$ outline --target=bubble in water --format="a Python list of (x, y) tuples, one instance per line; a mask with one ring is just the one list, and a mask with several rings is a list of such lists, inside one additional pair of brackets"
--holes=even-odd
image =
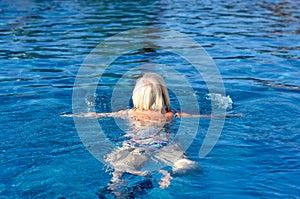
[(96, 105), (95, 100), (95, 96), (91, 95), (89, 95), (85, 97), (85, 102), (89, 110), (92, 108), (94, 108)]

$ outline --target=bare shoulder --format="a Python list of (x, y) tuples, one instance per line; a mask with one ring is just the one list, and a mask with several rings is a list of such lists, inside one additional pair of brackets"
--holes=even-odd
[(174, 113), (172, 111), (168, 111), (170, 112), (165, 113), (165, 117), (167, 120), (171, 120), (174, 116)]
[(137, 115), (136, 114), (136, 113), (134, 109), (130, 109), (129, 111), (128, 109), (128, 113), (129, 117)]

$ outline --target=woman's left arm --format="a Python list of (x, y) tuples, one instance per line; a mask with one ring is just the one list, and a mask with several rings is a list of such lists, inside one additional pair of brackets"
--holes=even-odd
[(107, 113), (101, 113), (91, 112), (76, 114), (63, 114), (60, 116), (67, 117), (97, 117), (95, 118), (104, 117), (116, 117), (125, 118), (128, 114), (128, 110), (121, 110), (117, 112)]

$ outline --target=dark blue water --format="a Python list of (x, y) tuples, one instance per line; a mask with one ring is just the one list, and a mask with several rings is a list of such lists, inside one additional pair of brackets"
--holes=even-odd
[[(204, 135), (208, 126), (209, 120), (201, 119), (198, 135), (187, 152), (190, 158), (200, 163), (204, 169), (201, 173), (174, 177), (171, 186), (166, 189), (161, 189), (156, 185), (139, 197), (149, 198), (300, 198), (300, 192), (300, 75), (300, 5), (299, 1), (278, 0), (256, 1), (109, 1), (46, 1), (22, 0), (13, 2), (2, 0), (0, 4), (0, 108), (1, 112), (0, 155), (0, 198), (98, 198), (97, 194), (110, 180), (110, 173), (105, 171), (105, 166), (94, 158), (83, 145), (77, 133), (72, 118), (60, 117), (61, 112), (72, 112), (72, 90), (77, 72), (84, 59), (93, 48), (105, 39), (119, 32), (139, 27), (155, 27), (172, 29), (184, 33), (199, 42), (214, 60), (222, 76), (227, 93), (233, 100), (233, 112), (245, 114), (244, 118), (228, 118), (217, 144), (205, 159), (198, 159), (198, 152)], [(204, 112), (210, 112), (209, 103), (204, 100), (208, 91), (204, 81), (195, 78), (187, 66), (175, 56), (161, 52), (146, 52), (133, 53), (115, 62), (115, 71), (106, 74), (105, 85), (97, 95), (96, 109), (103, 112), (111, 110), (109, 97), (115, 84), (127, 68), (133, 67), (145, 62), (154, 62), (177, 66), (181, 65), (181, 73), (186, 76), (195, 90)], [(106, 121), (108, 130), (110, 124)]]

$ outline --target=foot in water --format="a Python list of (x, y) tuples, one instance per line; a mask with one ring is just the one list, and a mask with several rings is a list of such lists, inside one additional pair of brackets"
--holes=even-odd
[(201, 166), (196, 162), (188, 159), (182, 158), (184, 159), (181, 159), (175, 162), (173, 166), (173, 174), (184, 174), (190, 171), (201, 171)]

